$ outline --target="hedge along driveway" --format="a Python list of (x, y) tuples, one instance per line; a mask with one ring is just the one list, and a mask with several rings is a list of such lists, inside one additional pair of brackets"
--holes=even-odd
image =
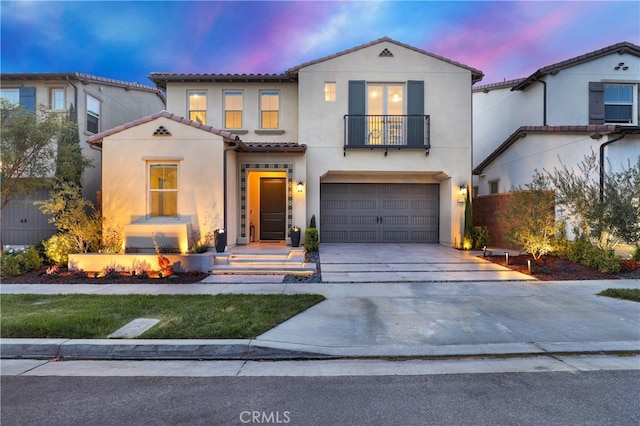
[(101, 339), (137, 318), (159, 318), (159, 323), (138, 338), (159, 339), (248, 339), (254, 338), (323, 300), (323, 295), (247, 295), (241, 294), (219, 295), (21, 295), (7, 294), (2, 296), (0, 303), (2, 314), (0, 321), (1, 338), (68, 338), (72, 339), (91, 338)]

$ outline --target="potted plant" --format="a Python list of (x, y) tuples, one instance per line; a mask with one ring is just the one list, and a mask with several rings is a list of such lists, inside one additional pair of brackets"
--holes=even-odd
[(300, 227), (295, 226), (290, 229), (289, 234), (289, 235), (291, 239), (291, 243), (292, 247), (299, 247), (300, 243), (301, 231)]
[(226, 234), (224, 229), (220, 228), (215, 230), (214, 231), (214, 242), (216, 250), (216, 252), (220, 252), (218, 253), (224, 252), (227, 244)]

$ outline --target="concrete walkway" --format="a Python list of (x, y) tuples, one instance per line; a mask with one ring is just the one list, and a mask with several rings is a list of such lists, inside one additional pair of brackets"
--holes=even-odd
[[(316, 284), (249, 281), (189, 284), (135, 285), (10, 285), (0, 285), (0, 293), (176, 294), (273, 293), (283, 294), (312, 293), (325, 295), (326, 300), (252, 340), (189, 340), (175, 341), (135, 340), (3, 339), (1, 351), (4, 358), (22, 357), (80, 359), (263, 359), (391, 357), (487, 356), (592, 353), (640, 353), (640, 303), (597, 296), (598, 291), (611, 287), (640, 288), (640, 280), (540, 282), (520, 273), (508, 281), (505, 274), (495, 278), (488, 262), (466, 253), (440, 246), (418, 246), (376, 247), (357, 245), (321, 245), (322, 276), (329, 276), (329, 282)], [(430, 279), (402, 279), (410, 268)]]

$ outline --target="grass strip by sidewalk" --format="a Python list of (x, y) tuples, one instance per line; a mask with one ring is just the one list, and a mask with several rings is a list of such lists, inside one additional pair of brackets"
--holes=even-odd
[(640, 302), (640, 289), (616, 288), (608, 288), (598, 293), (598, 295), (629, 300)]
[(279, 324), (322, 301), (325, 297), (318, 295), (251, 295), (239, 294), (217, 295), (20, 295), (6, 294), (1, 297), (0, 337), (5, 338), (104, 338), (136, 318), (154, 318), (162, 320), (139, 338), (158, 339), (243, 339), (254, 338)]

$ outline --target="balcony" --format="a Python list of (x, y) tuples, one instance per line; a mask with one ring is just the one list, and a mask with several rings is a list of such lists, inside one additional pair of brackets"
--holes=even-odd
[(344, 115), (344, 150), (353, 148), (384, 149), (386, 156), (388, 149), (425, 149), (425, 153), (429, 156), (430, 142), (430, 117), (426, 115)]

